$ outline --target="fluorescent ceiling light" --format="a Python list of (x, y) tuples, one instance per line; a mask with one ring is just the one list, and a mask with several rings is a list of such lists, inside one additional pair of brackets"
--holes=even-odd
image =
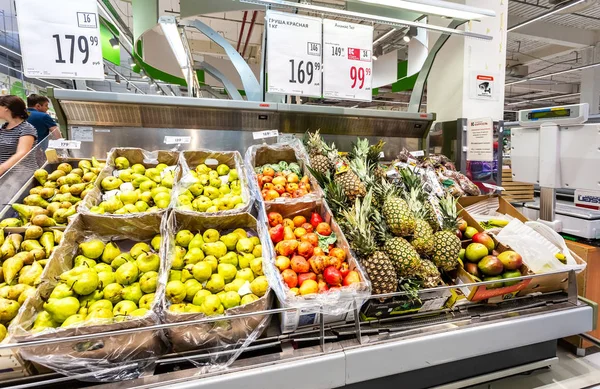
[(504, 84), (506, 85), (504, 86), (508, 86), (520, 83), (536, 80), (554, 76), (568, 73), (587, 69), (595, 67), (600, 66), (600, 63), (594, 63), (588, 65), (556, 72), (543, 75), (525, 79), (520, 80)]
[(559, 99), (573, 97), (578, 96), (581, 94), (579, 93), (574, 93), (570, 94), (567, 94), (555, 96), (548, 97), (521, 101), (504, 104), (508, 106), (523, 104), (534, 102), (545, 101)]
[(359, 0), (359, 1), (377, 5), (404, 9), (430, 15), (436, 15), (450, 17), (455, 19), (470, 20), (486, 17), (491, 17), (496, 16), (495, 12), (490, 10), (462, 5), (439, 0)]
[(556, 14), (578, 4), (579, 4), (587, 0), (573, 0), (560, 6), (558, 6), (551, 10), (543, 13), (533, 18), (520, 23), (513, 26), (509, 27), (507, 31), (510, 32), (535, 22), (543, 19), (554, 14)]

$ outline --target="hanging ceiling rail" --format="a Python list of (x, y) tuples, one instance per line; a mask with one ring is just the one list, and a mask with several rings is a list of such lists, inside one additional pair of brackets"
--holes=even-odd
[(453, 35), (457, 35), (488, 40), (492, 40), (492, 36), (465, 31), (418, 22), (408, 20), (398, 19), (364, 13), (343, 10), (303, 3), (296, 3), (284, 0), (239, 0), (243, 3), (283, 8), (300, 9), (328, 15), (336, 16), (354, 20), (363, 21), (392, 26), (403, 26), (416, 27), (438, 32), (442, 34)]

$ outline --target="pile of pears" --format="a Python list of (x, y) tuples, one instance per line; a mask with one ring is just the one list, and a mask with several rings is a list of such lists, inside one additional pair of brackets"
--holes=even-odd
[(21, 234), (11, 234), (5, 236), (4, 230), (0, 228), (0, 258), (2, 266), (0, 268), (0, 342), (5, 338), (8, 327), (27, 298), (35, 294), (36, 289), (41, 281), (41, 276), (48, 259), (57, 245), (61, 242), (63, 233), (57, 230), (45, 231), (40, 226), (30, 226)]
[(184, 180), (191, 184), (186, 184), (186, 188), (181, 188), (177, 198), (177, 205), (178, 209), (199, 212), (205, 212), (210, 213), (235, 209), (242, 208), (246, 205), (242, 196), (242, 188), (237, 169), (231, 169), (227, 164), (221, 164), (214, 170), (205, 164), (201, 164), (191, 171), (189, 176)]
[(175, 249), (171, 256), (171, 265), (168, 282), (165, 289), (166, 299), (170, 304), (169, 311), (177, 313), (202, 313), (208, 316), (223, 314), (228, 309), (254, 302), (268, 292), (268, 282), (263, 273), (262, 262), (262, 248), (259, 238), (255, 236), (249, 237), (246, 230), (239, 228), (230, 233), (222, 235), (215, 229), (208, 229), (202, 233), (193, 234), (190, 230), (180, 230), (175, 237)]
[(50, 328), (66, 328), (79, 326), (109, 324), (147, 315), (154, 301), (160, 263), (159, 251), (161, 239), (160, 235), (156, 235), (149, 244), (145, 242), (138, 242), (127, 252), (122, 252), (118, 245), (111, 241), (105, 244), (101, 239), (92, 239), (79, 244), (79, 255), (73, 259), (73, 268), (59, 275), (59, 282), (52, 291), (48, 299), (43, 305), (43, 311), (39, 312), (31, 330), (37, 332)]
[(98, 175), (105, 164), (93, 159), (79, 161), (76, 168), (66, 162), (59, 165), (56, 170), (50, 173), (44, 169), (39, 169), (34, 172), (34, 177), (39, 184), (30, 190), (28, 196), (24, 198), (22, 204), (12, 204), (13, 209), (19, 214), (19, 218), (9, 218), (0, 222), (0, 227), (18, 227), (32, 225), (43, 227), (50, 227), (60, 225), (66, 225), (69, 217), (75, 215), (77, 211), (77, 205), (93, 187)]
[(113, 176), (105, 177), (101, 182), (101, 186), (105, 194), (110, 193), (110, 197), (90, 209), (91, 213), (102, 214), (116, 214), (120, 215), (127, 214), (158, 211), (169, 207), (171, 199), (171, 193), (175, 178), (175, 169), (163, 163), (159, 164), (155, 167), (147, 168), (141, 164), (130, 165), (128, 158), (118, 156), (115, 160), (115, 170)]

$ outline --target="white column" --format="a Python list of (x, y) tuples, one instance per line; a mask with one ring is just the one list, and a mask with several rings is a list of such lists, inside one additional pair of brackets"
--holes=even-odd
[[(600, 113), (600, 67), (596, 67), (584, 70), (583, 69), (581, 76), (581, 88), (580, 103), (589, 103), (590, 114), (596, 114)], [(600, 62), (600, 43), (597, 43), (595, 46), (584, 50), (583, 55), (584, 64), (588, 64)]]
[[(507, 24), (508, 1), (488, 0), (455, 0), (455, 2), (476, 7), (491, 9), (495, 11), (497, 16), (493, 18), (483, 18), (478, 22), (469, 22), (459, 28), (469, 31), (492, 36), (493, 40), (485, 40), (456, 36), (451, 36), (436, 58), (430, 75), (428, 79), (427, 98), (427, 111), (437, 113), (437, 121), (450, 121), (459, 118), (475, 118), (490, 117), (497, 121), (503, 119), (504, 103), (504, 85), (505, 81)], [(484, 82), (477, 83), (477, 75), (493, 77), (493, 81), (488, 84), (492, 89), (492, 97), (477, 96), (478, 85)], [(433, 23), (441, 25), (448, 25), (448, 19), (432, 18)], [(429, 41), (430, 50), (435, 43), (439, 35), (431, 33)]]

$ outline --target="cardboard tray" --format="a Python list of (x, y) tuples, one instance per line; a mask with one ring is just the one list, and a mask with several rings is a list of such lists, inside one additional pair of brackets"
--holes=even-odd
[[(20, 342), (113, 331), (130, 328), (140, 328), (159, 323), (159, 303), (163, 285), (158, 286), (152, 308), (146, 316), (118, 323), (68, 328), (60, 328), (35, 334), (28, 332), (33, 321), (57, 283), (57, 277), (66, 269), (72, 268), (73, 259), (77, 255), (78, 243), (93, 235), (109, 239), (115, 239), (115, 243), (127, 250), (137, 241), (149, 241), (160, 232), (161, 216), (156, 214), (149, 214), (134, 220), (118, 220), (87, 215), (77, 215), (65, 232), (62, 243), (53, 253), (45, 269), (42, 281), (35, 296), (26, 301), (10, 328), (14, 342)], [(121, 362), (155, 357), (165, 352), (165, 346), (159, 331), (149, 332), (141, 332), (111, 336), (79, 342), (68, 342), (23, 348), (19, 349), (19, 354), (23, 360), (40, 357), (49, 362), (54, 358), (58, 361), (82, 359), (93, 360), (99, 362)]]
[[(116, 169), (115, 164), (115, 159), (119, 157), (124, 157), (128, 159), (131, 167), (135, 164), (141, 164), (147, 168), (156, 167), (159, 163), (163, 163), (169, 166), (178, 166), (179, 156), (179, 152), (175, 151), (168, 151), (160, 150), (151, 152), (138, 148), (113, 148), (109, 152), (105, 168), (101, 171), (95, 184), (95, 188), (90, 191), (82, 203), (79, 212), (83, 214), (94, 215), (98, 217), (124, 219), (128, 219), (137, 217), (147, 213), (138, 213), (122, 215), (106, 214), (101, 215), (93, 214), (89, 211), (93, 206), (97, 206), (102, 200), (102, 196), (104, 192), (100, 184), (105, 177), (112, 176)], [(161, 215), (165, 213), (166, 209), (153, 213)], [(176, 184), (177, 173), (175, 173), (174, 188)]]
[[(235, 345), (245, 341), (249, 338), (254, 339), (260, 336), (270, 322), (271, 315), (260, 315), (238, 319), (228, 320), (226, 316), (267, 310), (271, 308), (273, 299), (271, 287), (266, 294), (256, 301), (249, 304), (226, 310), (223, 320), (216, 322), (197, 325), (183, 326), (167, 329), (166, 332), (171, 342), (174, 352), (179, 352), (203, 348)], [(167, 224), (166, 250), (164, 265), (164, 277), (168, 277), (171, 264), (170, 260), (175, 248), (175, 243), (174, 239), (177, 232), (183, 229), (187, 229), (195, 233), (204, 231), (212, 227), (220, 231), (241, 228), (260, 236), (257, 232), (257, 220), (249, 214), (231, 215), (216, 217), (199, 217), (174, 211), (170, 214)], [(181, 322), (206, 318), (207, 316), (201, 313), (175, 313), (168, 310), (168, 303), (163, 293), (161, 297), (161, 304), (164, 314), (165, 323)], [(261, 239), (263, 247), (268, 243)], [(263, 256), (263, 267), (267, 260)]]

